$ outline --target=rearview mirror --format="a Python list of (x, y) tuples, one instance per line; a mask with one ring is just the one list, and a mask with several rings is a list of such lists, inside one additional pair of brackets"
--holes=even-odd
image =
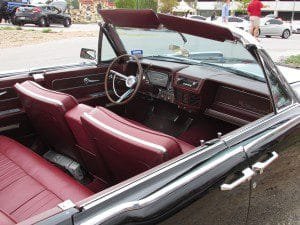
[(174, 45), (169, 45), (169, 50), (173, 51), (177, 52), (175, 51), (180, 51), (181, 47), (180, 49), (180, 46)]
[(170, 50), (185, 57), (188, 57), (189, 55), (189, 51), (183, 47), (182, 47), (175, 45), (169, 45), (169, 50)]
[(96, 51), (92, 49), (82, 48), (80, 54), (80, 58), (91, 60), (96, 60)]

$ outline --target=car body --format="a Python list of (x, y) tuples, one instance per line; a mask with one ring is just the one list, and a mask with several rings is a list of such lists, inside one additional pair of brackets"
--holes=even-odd
[(205, 21), (207, 18), (203, 16), (199, 15), (188, 15), (188, 18), (193, 19)]
[(293, 21), (291, 22), (292, 32), (297, 34), (300, 33), (300, 21)]
[[(165, 14), (157, 14), (150, 10), (99, 10), (104, 22), (100, 26), (98, 51), (82, 48), (80, 56), (88, 60), (97, 60), (89, 63), (6, 73), (0, 76), (0, 98), (1, 104), (0, 133), (16, 140), (35, 150), (34, 158), (41, 164), (49, 166), (38, 167), (34, 164), (26, 165), (31, 159), (23, 160), (24, 149), (14, 142), (20, 149), (18, 154), (14, 153), (14, 147), (0, 141), (1, 167), (6, 179), (0, 181), (3, 186), (16, 177), (22, 181), (22, 176), (9, 169), (13, 163), (19, 163), (33, 177), (47, 172), (49, 176), (37, 176), (36, 181), (45, 182), (51, 187), (44, 191), (37, 182), (15, 182), (0, 192), (2, 216), (0, 222), (16, 220), (20, 222), (26, 219), (27, 224), (167, 224), (283, 224), (287, 222), (296, 223), (299, 209), (299, 156), (300, 132), (300, 83), (299, 70), (283, 67), (277, 67), (257, 40), (249, 34), (239, 29)], [(86, 188), (101, 186), (96, 193), (77, 202), (70, 200), (58, 201), (51, 191), (59, 195), (69, 193), (73, 184), (78, 192), (81, 188), (57, 172), (63, 181), (56, 185), (55, 179), (47, 169), (52, 168), (42, 157), (49, 143), (52, 151), (62, 151), (66, 154), (79, 151), (82, 164), (90, 176), (80, 184)], [(51, 161), (55, 164), (69, 165), (70, 158), (65, 158), (60, 154)], [(112, 48), (115, 55), (111, 59), (104, 58), (105, 44)], [(75, 174), (73, 169), (77, 164), (72, 161), (68, 174)], [(74, 149), (66, 148), (75, 140)], [(30, 208), (41, 207), (37, 213)], [(75, 133), (68, 137), (69, 128)], [(46, 194), (45, 198), (39, 198), (41, 192)], [(18, 214), (12, 213), (16, 204)], [(10, 171), (13, 176), (7, 176), (5, 171)], [(44, 158), (51, 159), (53, 153)], [(108, 168), (109, 174), (102, 174)], [(53, 108), (60, 109), (54, 113)], [(114, 181), (105, 183), (106, 179)]]
[(66, 27), (72, 26), (71, 25), (71, 17), (67, 14), (64, 13), (59, 9), (54, 6), (44, 5), (39, 6), (31, 5), (27, 5), (29, 6), (19, 7), (17, 10), (15, 14), (14, 20), (14, 24), (19, 25), (23, 25), (29, 23), (38, 25), (42, 27), (49, 26), (52, 24), (61, 24)]
[(1, 0), (0, 3), (0, 17), (4, 19), (10, 21), (8, 22), (13, 22), (13, 19), (16, 11), (18, 7), (25, 6), (30, 4), (30, 2), (31, 1), (27, 0), (20, 1), (16, 0), (9, 1), (5, 0)]
[[(250, 25), (249, 21), (246, 20), (246, 19), (239, 17), (233, 16), (229, 16), (228, 19), (228, 25), (233, 26), (240, 29), (247, 31), (249, 31), (249, 27)], [(213, 22), (222, 24), (222, 19), (223, 18), (219, 17), (214, 21)], [(210, 18), (208, 18), (207, 21), (210, 21)]]
[(278, 36), (286, 39), (289, 38), (292, 33), (292, 31), (290, 26), (288, 23), (284, 23), (282, 20), (266, 17), (268, 18), (262, 18), (260, 22), (260, 36), (265, 36), (269, 37), (274, 36)]

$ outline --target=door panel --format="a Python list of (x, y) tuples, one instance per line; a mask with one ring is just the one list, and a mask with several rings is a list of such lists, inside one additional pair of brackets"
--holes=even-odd
[(75, 97), (78, 101), (78, 102), (94, 106), (99, 105), (103, 105), (108, 102), (104, 90), (104, 81), (105, 73), (107, 69), (106, 64), (100, 68), (94, 67), (90, 67), (85, 69), (65, 71), (58, 71), (46, 73), (44, 76), (45, 78), (42, 84), (47, 88), (62, 92), (67, 93)]
[(4, 135), (23, 141), (33, 135), (33, 130), (25, 113), (22, 108), (21, 104), (15, 91), (13, 85), (18, 82), (22, 82), (26, 80), (31, 79), (28, 75), (20, 75), (18, 76), (0, 78), (0, 135)]
[[(181, 224), (190, 225), (194, 224), (205, 225), (213, 225), (217, 224), (222, 225), (226, 224), (235, 225), (245, 224), (248, 211), (250, 191), (250, 182), (246, 181), (231, 190), (220, 190), (225, 187), (225, 183), (228, 188), (228, 184), (232, 184), (243, 177), (241, 174), (244, 169), (248, 168), (247, 158), (241, 146), (226, 151), (236, 151), (240, 149), (239, 153), (232, 156), (229, 160), (218, 168), (226, 171), (229, 165), (234, 167), (228, 172), (222, 176), (222, 178), (203, 193), (199, 190), (201, 194), (199, 199), (161, 224), (162, 225)], [(206, 172), (206, 176), (212, 178), (208, 184), (212, 182), (213, 178), (216, 174), (213, 170)], [(238, 165), (234, 166), (233, 165), (238, 162)]]
[(261, 137), (265, 141), (262, 141), (258, 144), (249, 146), (245, 148), (246, 152), (250, 159), (250, 164), (252, 167), (257, 169), (257, 175), (252, 179), (251, 184), (252, 189), (251, 192), (250, 207), (248, 220), (248, 224), (267, 224), (300, 224), (300, 163), (299, 165), (300, 158), (299, 152), (300, 144), (300, 115), (280, 125)]
[[(39, 72), (36, 81), (35, 78), (35, 73), (19, 75), (13, 75), (1, 78), (0, 79), (0, 135), (6, 135), (22, 142), (23, 140), (35, 136), (34, 131), (23, 109), (16, 92), (13, 87), (17, 82), (21, 83), (27, 80), (33, 80), (46, 88), (64, 92), (74, 96), (79, 102), (93, 106), (106, 104), (108, 101), (104, 92), (104, 77), (107, 69), (107, 65), (103, 65), (101, 68), (97, 67), (85, 66), (53, 71)], [(88, 79), (88, 83), (85, 79)]]

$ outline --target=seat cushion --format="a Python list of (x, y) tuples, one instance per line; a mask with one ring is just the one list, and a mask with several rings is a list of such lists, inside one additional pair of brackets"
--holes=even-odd
[(66, 120), (74, 135), (79, 146), (81, 157), (83, 161), (85, 166), (90, 173), (102, 180), (103, 184), (102, 186), (106, 186), (107, 184), (111, 183), (110, 178), (109, 172), (104, 163), (102, 157), (96, 149), (96, 147), (92, 139), (88, 136), (86, 131), (84, 127), (82, 126), (81, 117), (85, 113), (91, 112), (94, 108), (83, 104), (79, 104), (72, 109), (68, 111), (65, 115)]
[(88, 197), (93, 194), (90, 190), (83, 186), (59, 169), (29, 149), (14, 141), (4, 136), (0, 136), (0, 215), (0, 224), (18, 223), (30, 217), (52, 208), (64, 201), (69, 199), (76, 202)]
[(24, 81), (26, 82), (14, 84), (17, 92), (28, 117), (30, 120), (36, 131), (42, 139), (48, 146), (56, 151), (72, 158), (80, 162), (77, 152), (74, 147), (76, 141), (64, 117), (66, 112), (78, 105), (76, 100), (73, 96), (63, 93), (47, 89), (32, 81)]
[[(183, 153), (181, 146), (177, 139), (168, 135), (158, 132), (125, 119), (102, 107), (97, 107), (89, 113), (85, 113), (82, 118), (82, 122), (88, 133), (95, 141), (98, 151), (102, 154), (107, 165), (117, 181), (125, 180), (126, 179), (162, 163)], [(194, 148), (190, 145), (190, 149)]]

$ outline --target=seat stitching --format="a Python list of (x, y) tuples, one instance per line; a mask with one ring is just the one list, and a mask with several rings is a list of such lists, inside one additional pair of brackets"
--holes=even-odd
[[(27, 171), (21, 167), (21, 166), (16, 163), (8, 156), (3, 153), (2, 154), (10, 160), (26, 174), (33, 179), (38, 183), (46, 190), (47, 190), (52, 193), (59, 199), (62, 201), (64, 200), (62, 199), (55, 193), (48, 189), (45, 185), (40, 182), (34, 177), (27, 173)], [(8, 147), (4, 150), (6, 150), (10, 147)]]

